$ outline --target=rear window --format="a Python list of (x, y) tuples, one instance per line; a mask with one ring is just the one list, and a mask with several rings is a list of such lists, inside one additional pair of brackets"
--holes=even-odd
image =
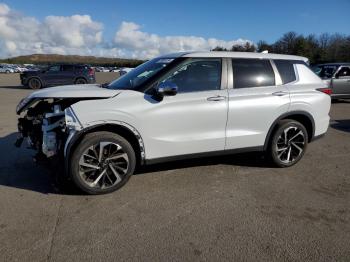
[(233, 74), (234, 82), (234, 88), (246, 88), (267, 86), (271, 86), (275, 85), (275, 76), (271, 65), (269, 60), (253, 59), (232, 59)]
[(314, 66), (312, 69), (319, 77), (323, 79), (327, 79), (331, 78), (336, 71), (339, 67), (339, 65), (322, 65), (318, 66)]
[(293, 61), (285, 60), (274, 60), (274, 62), (277, 68), (282, 80), (282, 83), (285, 84), (292, 82), (296, 80), (295, 69), (294, 71)]

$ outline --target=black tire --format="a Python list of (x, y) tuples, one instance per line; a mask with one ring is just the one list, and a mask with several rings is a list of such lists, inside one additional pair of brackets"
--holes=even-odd
[(31, 78), (30, 80), (29, 78), (28, 84), (29, 88), (34, 89), (40, 89), (42, 88), (42, 84), (40, 80), (41, 79), (35, 78)]
[[(88, 134), (84, 137), (72, 154), (70, 160), (70, 175), (76, 186), (84, 192), (88, 194), (105, 194), (117, 190), (126, 184), (134, 172), (136, 164), (136, 158), (134, 149), (128, 141), (119, 135), (109, 132), (102, 131)], [(85, 166), (81, 164), (81, 160), (85, 164), (87, 150), (91, 150), (90, 148), (99, 145), (101, 147), (101, 143), (111, 143), (107, 146), (112, 146), (116, 145), (121, 146), (122, 154), (126, 153), (128, 160), (127, 159), (128, 165), (124, 164), (125, 170), (125, 174), (120, 174), (118, 171), (118, 177), (112, 173), (119, 169), (115, 166), (111, 169), (108, 163), (108, 157), (101, 161), (91, 160), (91, 164), (99, 166), (99, 170), (95, 170), (86, 172)], [(113, 176), (114, 176), (116, 184), (111, 184), (104, 188), (103, 183), (108, 182), (113, 180)], [(110, 148), (102, 147), (103, 152), (108, 151), (108, 155), (111, 150)], [(94, 186), (88, 185), (95, 183), (98, 179), (98, 183)], [(89, 182), (90, 176), (93, 182)], [(97, 149), (93, 151), (90, 151), (96, 153)], [(115, 152), (121, 152), (117, 150)], [(96, 154), (95, 156), (99, 158)], [(124, 160), (122, 159), (118, 161)]]
[(87, 84), (87, 83), (86, 79), (82, 78), (78, 78), (75, 80), (75, 84)]
[[(279, 121), (275, 130), (271, 137), (267, 153), (269, 158), (275, 166), (280, 167), (288, 167), (293, 165), (297, 163), (303, 156), (307, 147), (308, 141), (308, 134), (306, 128), (299, 122), (294, 120), (288, 119), (283, 120)], [(285, 130), (288, 130), (285, 137)], [(288, 137), (285, 139), (286, 135)], [(302, 149), (302, 151), (299, 150)]]
[(8, 70), (7, 69), (5, 73), (8, 74), (11, 72)]

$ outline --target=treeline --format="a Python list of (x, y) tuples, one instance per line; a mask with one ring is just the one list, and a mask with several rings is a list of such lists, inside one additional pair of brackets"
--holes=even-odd
[(135, 67), (144, 62), (143, 60), (130, 59), (114, 58), (99, 57), (89, 56), (67, 55), (47, 54), (32, 54), (34, 55), (21, 56), (0, 60), (0, 62), (4, 63), (17, 64), (36, 64), (40, 65), (40, 64), (44, 65), (60, 63), (68, 63), (87, 64), (95, 66), (105, 66), (128, 67)]
[(325, 33), (317, 36), (311, 34), (306, 36), (292, 32), (288, 32), (275, 42), (270, 44), (265, 41), (259, 41), (256, 46), (247, 42), (244, 46), (234, 45), (230, 50), (219, 46), (213, 49), (213, 51), (230, 51), (253, 52), (261, 52), (266, 50), (270, 53), (274, 53), (296, 55), (307, 57), (311, 63), (336, 62), (350, 62), (350, 35), (332, 34)]

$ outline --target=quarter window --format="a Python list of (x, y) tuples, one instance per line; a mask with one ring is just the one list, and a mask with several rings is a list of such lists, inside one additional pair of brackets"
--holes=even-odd
[(294, 69), (293, 61), (285, 60), (274, 60), (274, 62), (277, 68), (282, 80), (282, 83), (285, 84), (292, 82), (296, 80), (296, 77)]
[(203, 91), (216, 90), (220, 89), (221, 85), (221, 59), (190, 59), (185, 62), (178, 67), (167, 76), (165, 78), (162, 82), (168, 81), (176, 84), (178, 88), (178, 93), (194, 92)]
[(271, 86), (275, 85), (275, 76), (269, 60), (253, 59), (232, 59), (233, 74), (234, 82), (234, 88), (247, 88), (254, 87)]

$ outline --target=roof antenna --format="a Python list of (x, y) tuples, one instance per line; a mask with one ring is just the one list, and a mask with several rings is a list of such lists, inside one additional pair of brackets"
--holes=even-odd
[(260, 53), (262, 53), (267, 54), (268, 52), (268, 50), (265, 50)]

